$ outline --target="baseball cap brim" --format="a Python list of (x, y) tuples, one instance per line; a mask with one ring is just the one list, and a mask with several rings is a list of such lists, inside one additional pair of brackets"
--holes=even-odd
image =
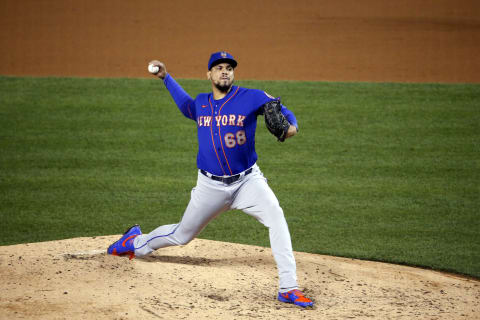
[(210, 66), (209, 70), (215, 66), (221, 63), (229, 63), (234, 69), (237, 65), (237, 62), (235, 60), (226, 58), (224, 59), (219, 59), (213, 62)]

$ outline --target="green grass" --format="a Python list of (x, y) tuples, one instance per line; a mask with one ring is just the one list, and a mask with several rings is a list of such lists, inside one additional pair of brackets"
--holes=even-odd
[[(420, 266), (480, 277), (480, 85), (283, 82), (238, 81), (240, 85), (262, 89), (281, 98), (296, 114), (300, 127), (300, 134), (283, 144), (279, 143), (267, 132), (260, 118), (257, 134), (258, 162), (285, 211), (295, 250)], [(129, 225), (139, 222), (145, 232), (159, 225), (178, 222), (188, 202), (196, 177), (196, 125), (180, 113), (160, 81), (141, 79), (96, 79), (0, 77), (0, 212), (1, 222), (0, 245), (120, 233)], [(201, 234), (201, 238), (268, 246), (268, 232), (260, 223), (239, 211), (232, 211), (213, 221)], [(209, 90), (209, 82), (194, 80), (179, 81), (192, 96)]]

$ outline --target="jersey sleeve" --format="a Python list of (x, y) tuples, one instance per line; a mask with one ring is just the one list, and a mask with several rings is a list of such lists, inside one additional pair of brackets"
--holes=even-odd
[(290, 124), (296, 127), (298, 132), (298, 125), (297, 120), (294, 114), (291, 110), (287, 109), (282, 103), (281, 113), (282, 112)]
[(169, 92), (177, 106), (184, 116), (190, 119), (195, 120), (196, 118), (194, 105), (194, 101), (184, 89), (168, 74), (167, 74), (164, 81), (165, 86)]

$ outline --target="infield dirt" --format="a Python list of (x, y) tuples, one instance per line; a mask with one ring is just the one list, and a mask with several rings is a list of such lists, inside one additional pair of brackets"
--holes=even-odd
[[(236, 79), (357, 81), (444, 82), (480, 82), (480, 2), (467, 0), (391, 1), (376, 0), (304, 1), (282, 0), (227, 2), (216, 0), (205, 2), (189, 0), (165, 1), (51, 0), (2, 0), (0, 6), (0, 74), (23, 76), (148, 77), (147, 62), (153, 59), (165, 60), (169, 72), (176, 78), (204, 78), (210, 52), (228, 49), (239, 61)], [(317, 303), (314, 310), (303, 310), (276, 301), (277, 275), (270, 249), (197, 239), (187, 246), (163, 249), (145, 259), (129, 259), (105, 255), (105, 248), (119, 236), (104, 236), (1, 247), (0, 256), (0, 319), (381, 319), (480, 319), (480, 285), (478, 281), (447, 274), (402, 266), (301, 253), (296, 253), (300, 286)]]
[(437, 272), (403, 266), (295, 252), (299, 281), (306, 294), (315, 300), (315, 309), (306, 310), (276, 301), (277, 275), (275, 263), (268, 248), (197, 239), (187, 246), (165, 248), (144, 259), (132, 259), (107, 255), (105, 248), (119, 236), (104, 236), (93, 238), (82, 238), (2, 247), (0, 255), (0, 280), (2, 284), (2, 296), (0, 302), (0, 319), (273, 319), (476, 319), (480, 313), (480, 282)]

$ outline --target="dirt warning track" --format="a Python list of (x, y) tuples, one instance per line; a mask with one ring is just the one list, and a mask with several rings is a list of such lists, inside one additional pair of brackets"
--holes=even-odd
[(177, 78), (205, 78), (208, 58), (213, 51), (229, 50), (239, 62), (236, 74), (238, 79), (412, 82), (480, 82), (480, 2), (473, 0), (414, 0), (394, 1), (372, 0), (362, 1), (348, 0), (328, 1), (252, 0), (224, 2), (219, 0), (203, 1), (184, 0), (170, 1), (55, 0), (49, 1), (25, 0), (1, 0), (0, 5), (0, 74), (7, 75), (106, 77), (149, 77), (146, 67), (149, 60), (160, 59), (166, 62), (169, 71)]

